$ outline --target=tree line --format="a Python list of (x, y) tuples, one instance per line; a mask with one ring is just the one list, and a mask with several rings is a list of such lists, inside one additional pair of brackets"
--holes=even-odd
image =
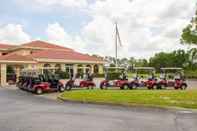
[[(158, 70), (162, 67), (180, 67), (185, 69), (186, 70), (197, 70), (197, 50), (196, 48), (192, 48), (192, 49), (186, 51), (181, 49), (170, 52), (163, 52), (157, 53), (152, 57), (148, 59), (135, 59), (134, 57), (126, 58), (122, 58), (117, 60), (119, 66), (126, 66), (131, 68), (134, 67), (145, 67), (149, 66), (154, 67)], [(105, 60), (109, 62), (111, 67), (115, 66), (115, 57), (107, 56), (106, 58), (105, 56)]]

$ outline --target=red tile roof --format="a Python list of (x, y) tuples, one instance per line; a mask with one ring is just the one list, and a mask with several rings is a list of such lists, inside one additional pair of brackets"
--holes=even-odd
[(19, 55), (13, 52), (3, 56), (0, 56), (0, 60), (15, 61), (34, 61), (34, 58), (39, 58), (54, 59), (71, 60), (86, 61), (90, 61), (94, 62), (96, 61), (103, 62), (105, 61), (101, 58), (96, 57), (80, 53), (73, 50), (69, 48), (64, 47), (52, 44), (47, 42), (39, 41), (33, 41), (28, 43), (27, 43), (20, 46), (15, 46), (3, 44), (0, 44), (0, 49), (3, 48), (3, 49), (12, 48), (10, 49), (17, 47), (17, 49), (30, 47), (33, 48), (43, 48), (42, 50), (38, 50), (33, 52), (31, 55), (25, 56)]
[(74, 51), (72, 49), (57, 45), (47, 42), (36, 40), (38, 41), (33, 41), (28, 43), (22, 44), (21, 47), (30, 47), (41, 48), (56, 49), (61, 50)]
[(44, 51), (40, 51), (31, 55), (34, 58), (39, 58), (54, 59), (72, 60), (90, 61), (104, 61), (100, 58), (99, 58), (91, 56), (84, 54), (78, 53), (80, 52), (70, 51), (64, 51), (48, 50), (42, 50)]
[(0, 43), (0, 49), (6, 49), (16, 47), (15, 45), (12, 45)]
[(34, 61), (32, 57), (30, 56), (25, 56), (19, 55), (15, 53), (11, 53), (3, 56), (0, 56), (0, 60), (2, 60), (5, 61), (3, 60), (8, 61)]

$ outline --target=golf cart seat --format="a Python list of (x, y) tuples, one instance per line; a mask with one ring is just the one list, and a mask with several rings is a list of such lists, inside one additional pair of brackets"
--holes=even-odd
[(76, 78), (74, 82), (74, 85), (78, 85), (79, 86), (81, 81), (83, 80), (79, 78)]

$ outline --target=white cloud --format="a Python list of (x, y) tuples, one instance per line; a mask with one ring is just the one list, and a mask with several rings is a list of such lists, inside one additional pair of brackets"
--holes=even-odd
[[(162, 51), (170, 51), (181, 48), (183, 49), (187, 48), (179, 43), (180, 36), (183, 28), (188, 24), (195, 12), (196, 6), (196, 0), (137, 0), (96, 0), (90, 4), (88, 0), (46, 0), (48, 1), (40, 0), (32, 0), (28, 1), (31, 5), (35, 5), (42, 8), (47, 9), (53, 10), (52, 6), (56, 8), (63, 7), (66, 9), (73, 8), (83, 8), (89, 11), (86, 13), (92, 18), (89, 22), (80, 29), (79, 30), (79, 35), (75, 36), (66, 31), (61, 25), (57, 23), (49, 24), (46, 33), (49, 40), (58, 43), (65, 43), (65, 46), (71, 47), (77, 50), (82, 51), (89, 53), (104, 55), (114, 55), (114, 22), (118, 21), (119, 28), (122, 41), (124, 46), (120, 47), (119, 54), (120, 57), (128, 57), (132, 56), (139, 57), (151, 57), (154, 53)], [(15, 0), (18, 1), (28, 2), (26, 0)]]
[(119, 56), (123, 57), (130, 56), (144, 57), (148, 57), (152, 55), (156, 52), (163, 51), (169, 51), (174, 50), (180, 48), (187, 48), (179, 44), (179, 41), (182, 29), (188, 24), (192, 16), (195, 12), (195, 0), (185, 1), (187, 0), (179, 0), (177, 3), (177, 0), (135, 0), (131, 1), (127, 0), (98, 0), (90, 6), (90, 11), (89, 15), (92, 16), (92, 20), (82, 29), (83, 37), (86, 38), (87, 48), (88, 49), (90, 48), (92, 52), (97, 53), (108, 55), (114, 55), (114, 38), (112, 37), (114, 32), (114, 21), (118, 21), (119, 25), (120, 33), (123, 43), (124, 47), (120, 48)]
[(25, 32), (24, 31), (22, 25), (16, 24), (8, 24), (6, 25), (0, 25), (0, 42), (8, 43), (8, 44), (10, 43), (19, 44), (30, 41), (31, 37)]
[(62, 46), (69, 47), (78, 51), (84, 51), (83, 49), (85, 44), (81, 38), (82, 37), (77, 36), (73, 36), (66, 32), (64, 29), (59, 23), (55, 22), (56, 23), (48, 24), (47, 30), (46, 28), (46, 33), (48, 41), (53, 42)]
[(52, 7), (57, 7), (72, 8), (84, 8), (88, 6), (88, 4), (87, 0), (33, 0), (29, 1), (25, 0), (15, 0), (21, 4), (28, 5), (26, 4), (31, 4), (32, 7), (33, 5), (33, 7), (38, 9), (39, 8), (47, 7), (45, 9)]

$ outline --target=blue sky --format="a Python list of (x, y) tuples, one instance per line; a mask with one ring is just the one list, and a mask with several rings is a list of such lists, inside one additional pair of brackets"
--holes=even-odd
[(129, 0), (46, 0), (8, 0), (4, 1), (1, 1), (0, 8), (0, 42), (3, 43), (19, 44), (33, 40), (38, 39), (44, 40), (75, 49), (76, 50), (86, 53), (103, 55), (114, 55), (114, 22), (117, 20), (122, 41), (124, 47), (119, 47), (119, 57), (128, 57), (147, 58), (161, 51), (170, 51), (181, 48), (182, 49), (186, 49), (189, 47), (181, 45), (179, 41), (182, 29), (188, 24), (195, 12), (196, 6), (196, 0), (178, 0), (180, 1), (174, 0)]
[(29, 33), (33, 38), (37, 38), (37, 37), (46, 39), (43, 35), (43, 31), (47, 28), (47, 24), (49, 23), (53, 23), (58, 21), (64, 28), (67, 32), (69, 32), (73, 34), (78, 34), (79, 31), (82, 26), (89, 21), (90, 21), (91, 17), (88, 16), (86, 12), (79, 9), (64, 9), (56, 7), (53, 7), (53, 10), (46, 10), (48, 11), (42, 10), (38, 10), (40, 11), (35, 10), (28, 5), (24, 7), (25, 6), (20, 3), (16, 1), (18, 0), (9, 0), (1, 2), (0, 8), (0, 12), (1, 24), (13, 23), (16, 24), (22, 24), (25, 31)]

